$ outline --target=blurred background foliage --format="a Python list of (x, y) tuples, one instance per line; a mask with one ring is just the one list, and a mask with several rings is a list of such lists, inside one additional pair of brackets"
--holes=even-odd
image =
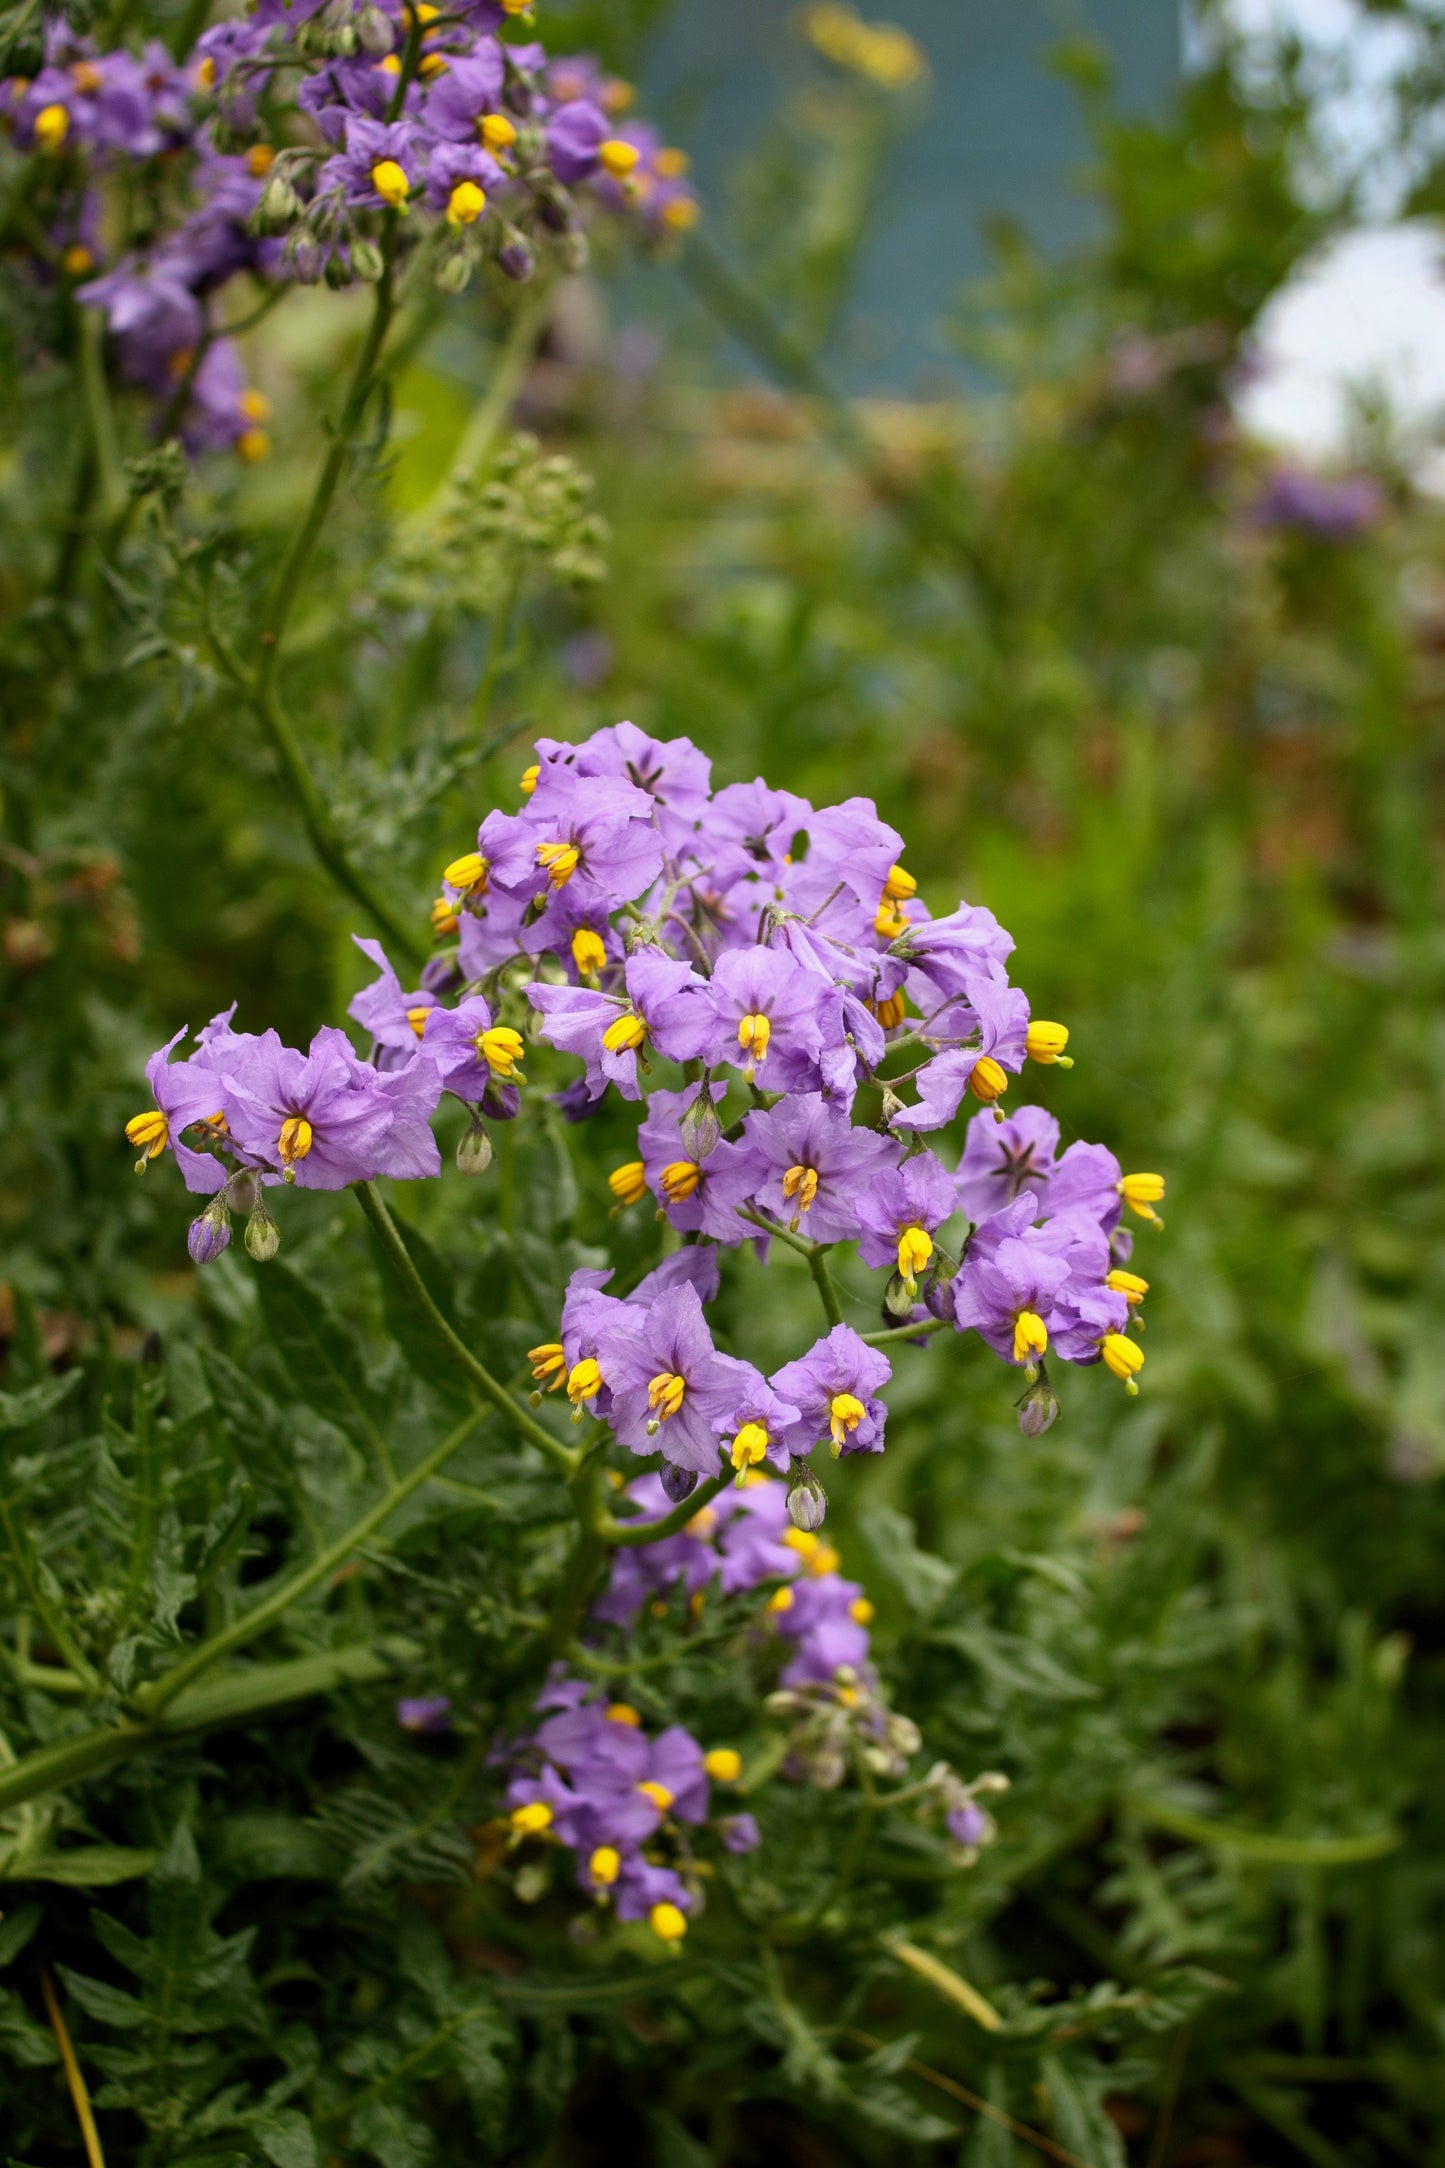
[[(1270, 458), (1240, 437), (1229, 411), (1253, 325), (1291, 270), (1352, 204), (1314, 159), (1310, 102), (1286, 68), (1266, 86), (1223, 44), (1153, 118), (1120, 118), (1097, 52), (1061, 53), (1093, 127), (1096, 242), (1045, 262), (1019, 229), (993, 233), (994, 270), (952, 326), (981, 389), (952, 401), (834, 403), (817, 372), (871, 201), (888, 186), (888, 145), (914, 95), (815, 57), (813, 72), (680, 264), (608, 285), (608, 264), (541, 310), (470, 296), (421, 328), (299, 612), (287, 670), (309, 753), (357, 854), (420, 930), (439, 869), (516, 782), (536, 731), (568, 738), (625, 715), (659, 736), (687, 732), (725, 781), (763, 773), (820, 801), (862, 791), (909, 837), (909, 864), (940, 906), (960, 890), (1000, 916), (1037, 1012), (1068, 1022), (1077, 1066), (1038, 1089), (1066, 1133), (1108, 1139), (1126, 1163), (1160, 1167), (1170, 1182), (1167, 1232), (1142, 1241), (1152, 1297), (1145, 1393), (1130, 1407), (1094, 1372), (1069, 1379), (1063, 1421), (1045, 1440), (1016, 1434), (1005, 1378), (958, 1348), (899, 1359), (887, 1458), (838, 1489), (833, 1521), (878, 1605), (895, 1700), (965, 1766), (1015, 1778), (1000, 1843), (973, 1876), (910, 1898), (990, 1994), (1048, 1981), (1057, 2001), (1045, 2041), (1014, 2020), (997, 2044), (896, 1971), (849, 1986), (801, 1960), (794, 1994), (856, 2056), (901, 2039), (871, 2122), (830, 2092), (807, 2042), (715, 2000), (667, 2024), (604, 2024), (534, 2072), (541, 2120), (502, 2157), (576, 2162), (957, 2159), (975, 2168), (1041, 2157), (966, 2096), (982, 2095), (1097, 2168), (1443, 2160), (1442, 1774), (1445, 1774), (1445, 521), (1362, 410), (1358, 464), (1374, 476), (1370, 516), (1335, 527), (1269, 512)], [(6, 266), (3, 364), (23, 430), (0, 455), (0, 603), (6, 620), (0, 1206), (8, 1390), (98, 1365), (122, 1409), (146, 1333), (172, 1346), (258, 1344), (240, 1269), (184, 1270), (184, 1208), (169, 1169), (138, 1183), (121, 1136), (145, 1055), (237, 998), (243, 1026), (303, 1039), (346, 1000), (365, 968), (350, 947), (356, 913), (314, 859), (250, 719), (211, 673), (175, 568), (199, 563), (223, 605), (269, 565), (309, 488), (324, 414), (360, 322), (348, 299), (300, 293), (252, 336), (248, 363), (276, 407), (268, 467), (205, 469), (189, 501), (145, 499), (116, 572), (69, 540), (70, 365), (32, 366), (20, 275)], [(493, 1321), (531, 1322), (538, 1282), (495, 1274), (496, 1217), (479, 1185), (444, 1183), (410, 1206)], [(323, 1796), (312, 1717), (234, 1745), (228, 1790)], [(326, 1198), (288, 1197), (288, 1252), (371, 1317)], [(558, 9), (568, 37), (633, 70), (664, 1)], [(605, 1227), (607, 1124), (571, 1136), (579, 1234)], [(748, 1323), (758, 1361), (784, 1357), (804, 1328), (802, 1275)], [(468, 431), (509, 453), (484, 502), (461, 506), (449, 477)], [(1229, 1987), (1132, 2021), (1161, 1967), (1201, 1966)], [(648, 323), (624, 314), (639, 276), (678, 288)], [(502, 1169), (504, 1210), (528, 1224), (526, 1157)], [(22, 2141), (37, 2162), (74, 2158), (34, 2114)], [(1418, 129), (1439, 98), (1423, 75), (1401, 125)], [(164, 1890), (193, 1890), (194, 1862), (170, 1857)], [(116, 416), (124, 451), (143, 448), (132, 416)]]

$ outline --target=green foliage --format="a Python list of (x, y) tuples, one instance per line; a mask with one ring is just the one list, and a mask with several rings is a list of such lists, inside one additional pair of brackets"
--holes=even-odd
[[(612, 1216), (605, 1176), (628, 1136), (612, 1112), (576, 1129), (531, 1102), (485, 1175), (407, 1197), (408, 1278), (348, 1197), (285, 1195), (283, 1256), (184, 1270), (180, 1190), (163, 1162), (136, 1180), (122, 1135), (151, 1048), (239, 998), (241, 1024), (304, 1039), (356, 986), (357, 893), (338, 894), (248, 687), (250, 614), (303, 510), (359, 325), (335, 295), (300, 295), (254, 336), (278, 403), (274, 467), (191, 480), (110, 387), (131, 511), (97, 520), (74, 317), (3, 260), (5, 393), (25, 425), (0, 472), (4, 698), (0, 1393), (0, 2127), (14, 2159), (60, 2168), (83, 2155), (41, 1978), (56, 1981), (113, 2168), (629, 2159), (669, 2168), (812, 2159), (1013, 2168), (1045, 2137), (1090, 2168), (1206, 2160), (1441, 2161), (1440, 1476), (1444, 1463), (1440, 668), (1445, 609), (1440, 516), (1393, 473), (1379, 531), (1347, 543), (1265, 529), (1248, 516), (1263, 460), (1231, 440), (1227, 390), (1259, 309), (1344, 205), (1319, 191), (1309, 100), (1289, 73), (1248, 97), (1228, 52), (1162, 121), (1121, 123), (1097, 103), (1099, 241), (1064, 268), (1000, 231), (995, 277), (960, 309), (959, 340), (996, 385), (989, 402), (831, 420), (867, 480), (811, 439), (816, 407), (700, 398), (691, 354), (626, 399), (579, 371), (534, 438), (510, 437), (486, 397), (519, 323), (471, 296), (411, 349), (388, 434), (377, 406), (295, 601), (280, 685), (338, 848), (420, 945), (436, 877), (489, 803), (514, 804), (522, 744), (624, 715), (816, 797), (875, 794), (925, 886), (989, 903), (1016, 933), (1037, 1009), (1069, 1022), (1078, 1067), (1037, 1094), (1068, 1123), (1169, 1174), (1168, 1233), (1139, 1239), (1152, 1296), (1144, 1397), (1126, 1410), (1101, 1376), (1071, 1377), (1060, 1425), (1021, 1440), (997, 1368), (954, 1347), (898, 1350), (887, 1458), (834, 1484), (827, 1532), (871, 1594), (888, 1700), (921, 1728), (918, 1762), (1006, 1772), (999, 1841), (961, 1872), (935, 1820), (860, 1787), (794, 1783), (755, 1599), (672, 1600), (587, 1651), (610, 1693), (739, 1751), (762, 1847), (723, 1866), (683, 1950), (597, 1925), (545, 1846), (518, 1865), (499, 1826), (494, 1741), (522, 1725), (552, 1650), (567, 1645), (568, 1486), (494, 1410), (473, 1421), (477, 1360), (526, 1408), (526, 1348), (551, 1337), (570, 1271), (616, 1256), (625, 1281), (655, 1261), (656, 1228)], [(825, 335), (895, 116), (865, 87), (814, 82), (739, 195), (751, 269), (804, 349)], [(761, 1291), (743, 1259), (718, 1311), (769, 1367), (812, 1337), (817, 1295), (799, 1259), (781, 1256)], [(475, 388), (439, 488), (408, 415), (457, 381)], [(657, 7), (568, 10), (568, 30), (630, 68)], [(1402, 121), (1420, 131), (1438, 109), (1438, 27), (1415, 9), (1424, 43)], [(397, 1696), (444, 1693), (454, 1717), (444, 1738), (399, 1731)], [(556, 1447), (579, 1439), (550, 1399), (535, 1418)], [(795, 215), (761, 223), (785, 178)]]

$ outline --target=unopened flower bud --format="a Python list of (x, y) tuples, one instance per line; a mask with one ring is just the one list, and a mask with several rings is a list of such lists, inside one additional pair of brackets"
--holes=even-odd
[(685, 1111), (680, 1124), (680, 1131), (687, 1158), (696, 1163), (703, 1161), (715, 1150), (721, 1138), (721, 1128), (710, 1086), (705, 1082)]
[(827, 1497), (822, 1485), (806, 1461), (794, 1461), (791, 1471), (786, 1503), (790, 1521), (795, 1528), (810, 1533), (822, 1526), (826, 1515)]
[(217, 1259), (229, 1245), (231, 1238), (231, 1215), (223, 1193), (211, 1200), (201, 1215), (192, 1222), (188, 1232), (187, 1245), (192, 1261), (199, 1266)]
[(1046, 1374), (1042, 1370), (1037, 1379), (1026, 1391), (1017, 1404), (1018, 1423), (1021, 1434), (1030, 1438), (1040, 1436), (1047, 1432), (1060, 1414), (1060, 1404)]
[(257, 205), (253, 221), (258, 231), (275, 232), (284, 228), (296, 214), (299, 204), (296, 192), (284, 173), (273, 173), (267, 181)]
[(697, 1486), (698, 1476), (695, 1470), (679, 1467), (665, 1461), (659, 1476), (666, 1497), (674, 1504), (680, 1503), (688, 1497)]
[(559, 261), (563, 269), (570, 274), (579, 274), (587, 269), (590, 258), (590, 247), (586, 234), (577, 228), (571, 228), (559, 236), (557, 252)]
[(395, 29), (392, 21), (379, 6), (368, 4), (360, 10), (355, 23), (356, 33), (363, 49), (374, 58), (380, 58), (392, 51), (395, 40)]
[(351, 267), (356, 276), (369, 283), (375, 283), (381, 279), (385, 266), (381, 250), (374, 241), (359, 235), (350, 242)]
[(489, 1134), (481, 1121), (474, 1113), (468, 1128), (459, 1141), (456, 1151), (456, 1162), (459, 1172), (468, 1175), (480, 1175), (486, 1172), (492, 1162), (493, 1148)]
[(354, 56), (357, 50), (358, 42), (357, 33), (353, 25), (346, 23), (333, 32), (329, 41), (330, 52), (335, 56), (349, 58)]
[(325, 282), (331, 289), (338, 290), (348, 287), (353, 281), (353, 273), (351, 267), (339, 253), (333, 252), (326, 260), (324, 270)]
[(249, 1254), (258, 1264), (267, 1262), (275, 1255), (281, 1240), (280, 1228), (259, 1196), (246, 1224), (244, 1239)]
[(888, 1322), (895, 1325), (910, 1318), (917, 1296), (917, 1282), (906, 1280), (900, 1273), (895, 1272), (888, 1281), (883, 1300), (883, 1311)]
[(320, 280), (323, 268), (323, 259), (320, 247), (314, 238), (308, 234), (303, 233), (293, 236), (287, 247), (286, 256), (287, 266), (298, 283), (313, 286)]
[(528, 242), (517, 228), (507, 229), (503, 243), (498, 252), (498, 264), (505, 276), (516, 282), (525, 282), (531, 279), (535, 270), (535, 255)]

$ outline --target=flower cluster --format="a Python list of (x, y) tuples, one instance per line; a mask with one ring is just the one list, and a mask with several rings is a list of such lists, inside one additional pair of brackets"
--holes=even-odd
[[(683, 155), (628, 115), (633, 91), (584, 58), (549, 59), (520, 0), (360, 0), (257, 0), (249, 13), (215, 24), (179, 62), (162, 45), (102, 51), (58, 17), (47, 28), (38, 72), (0, 84), (0, 119), (34, 166), (29, 181), (45, 270), (105, 313), (126, 378), (150, 391), (193, 447), (232, 446), (246, 459), (265, 454), (266, 401), (246, 387), (235, 343), (220, 333), (213, 298), (238, 272), (250, 272), (269, 285), (379, 279), (400, 248), (426, 243), (437, 283), (455, 293), (484, 257), (512, 280), (532, 277), (540, 252), (573, 269), (586, 258), (580, 191), (658, 237), (684, 232), (698, 214)], [(105, 235), (124, 229), (123, 206), (140, 200), (165, 204), (101, 271)]]
[[(414, 990), (404, 988), (377, 942), (358, 942), (378, 973), (350, 1010), (373, 1043), (364, 1062), (337, 1029), (321, 1030), (305, 1055), (215, 1019), (188, 1060), (164, 1047), (147, 1068), (156, 1103), (127, 1132), (146, 1160), (173, 1143), (188, 1184), (214, 1198), (193, 1234), (193, 1255), (224, 1247), (233, 1205), (254, 1205), (247, 1242), (267, 1255), (277, 1239), (260, 1191), (278, 1181), (328, 1189), (380, 1174), (419, 1176), (440, 1171), (428, 1119), (445, 1091), (472, 1110), (459, 1161), (476, 1170), (490, 1157), (486, 1125), (519, 1113), (529, 1044), (538, 1039), (581, 1064), (559, 1103), (579, 1121), (609, 1092), (643, 1106), (635, 1153), (608, 1176), (619, 1212), (649, 1196), (684, 1245), (629, 1298), (607, 1292), (607, 1274), (574, 1274), (554, 1340), (533, 1350), (535, 1381), (606, 1423), (629, 1451), (663, 1456), (675, 1499), (720, 1465), (795, 1467), (823, 1442), (836, 1454), (882, 1450), (890, 1360), (876, 1341), (972, 1330), (1025, 1379), (1022, 1427), (1041, 1431), (1058, 1411), (1043, 1358), (1105, 1366), (1133, 1392), (1144, 1354), (1129, 1329), (1148, 1285), (1132, 1268), (1124, 1213), (1157, 1226), (1162, 1178), (1124, 1170), (1105, 1146), (1060, 1143), (1054, 1119), (1029, 1106), (1006, 1119), (1002, 1102), (1026, 1062), (1068, 1065), (1064, 1027), (1036, 1018), (1006, 969), (1013, 943), (989, 910), (964, 903), (935, 916), (901, 863), (902, 839), (862, 797), (822, 809), (758, 781), (712, 791), (708, 761), (686, 740), (659, 742), (623, 722), (576, 746), (541, 739), (518, 812), (489, 812), (471, 849), (447, 865), (432, 918), (441, 947)], [(866, 1338), (844, 1321), (770, 1377), (715, 1345), (705, 1309), (718, 1284), (718, 1254), (747, 1240), (790, 1243), (819, 1267), (833, 1244), (856, 1244), (861, 1263), (883, 1273), (884, 1332)], [(935, 1147), (961, 1108), (974, 1107), (956, 1166)]]
[[(608, 1584), (591, 1611), (594, 1624), (630, 1633), (644, 1608), (666, 1609), (669, 1593), (680, 1587), (695, 1618), (713, 1593), (722, 1601), (771, 1588), (751, 1636), (755, 1654), (782, 1658), (781, 1676), (765, 1707), (790, 1725), (782, 1776), (832, 1790), (859, 1766), (871, 1777), (904, 1777), (921, 1743), (917, 1726), (888, 1707), (869, 1657), (872, 1605), (859, 1584), (842, 1576), (839, 1552), (790, 1520), (784, 1486), (754, 1468), (673, 1536), (616, 1555)], [(730, 1854), (751, 1852), (761, 1840), (755, 1818), (743, 1810), (711, 1815), (711, 1785), (732, 1786), (744, 1778), (743, 1756), (730, 1744), (705, 1748), (677, 1724), (649, 1737), (635, 1707), (607, 1700), (575, 1678), (559, 1672), (536, 1704), (541, 1722), (510, 1754), (509, 1843), (520, 1849), (531, 1840), (572, 1850), (578, 1886), (624, 1921), (646, 1918), (663, 1941), (679, 1940), (702, 1902), (705, 1877), (696, 1872), (694, 1837), (706, 1824)], [(945, 1763), (937, 1763), (907, 1792), (908, 1802), (943, 1823), (957, 1864), (967, 1867), (996, 1832), (977, 1797), (1006, 1789), (1006, 1779), (989, 1772), (967, 1784)], [(626, 1487), (638, 1521), (658, 1520), (671, 1509), (660, 1478), (648, 1474)], [(413, 1731), (431, 1728), (431, 1702), (408, 1702), (398, 1719)]]

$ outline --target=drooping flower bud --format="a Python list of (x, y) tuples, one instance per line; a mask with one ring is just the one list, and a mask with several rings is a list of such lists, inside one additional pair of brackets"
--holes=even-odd
[(223, 1192), (212, 1199), (203, 1212), (191, 1224), (188, 1232), (187, 1245), (192, 1261), (199, 1266), (213, 1261), (225, 1251), (231, 1241), (231, 1214)]
[(489, 1134), (474, 1110), (469, 1126), (458, 1143), (456, 1151), (456, 1162), (459, 1172), (468, 1175), (480, 1175), (486, 1172), (492, 1162), (493, 1148)]
[(391, 18), (376, 4), (367, 4), (360, 10), (354, 25), (362, 48), (374, 58), (379, 58), (391, 52), (395, 41), (395, 27)]
[(677, 1504), (686, 1499), (697, 1486), (698, 1476), (695, 1470), (676, 1466), (669, 1462), (664, 1462), (660, 1475), (661, 1486), (670, 1502)]
[(295, 216), (300, 204), (294, 188), (283, 172), (273, 172), (268, 180), (260, 198), (255, 217), (260, 230), (274, 232), (284, 228)]
[(244, 1239), (248, 1253), (258, 1263), (268, 1262), (277, 1252), (281, 1239), (281, 1231), (262, 1199), (258, 1196), (246, 1224)]
[(534, 252), (519, 229), (509, 226), (504, 231), (504, 238), (498, 253), (497, 262), (504, 275), (515, 282), (523, 283), (531, 279), (535, 270)]
[(807, 1461), (799, 1460), (793, 1463), (786, 1502), (789, 1519), (794, 1527), (806, 1533), (814, 1532), (824, 1523), (827, 1507), (826, 1492)]
[(436, 266), (433, 276), (436, 288), (445, 295), (454, 296), (461, 293), (470, 282), (472, 266), (466, 248), (459, 248), (441, 257)]
[(1060, 1403), (1042, 1367), (1039, 1376), (1028, 1388), (1017, 1404), (1018, 1425), (1022, 1435), (1030, 1438), (1043, 1435), (1059, 1417)]
[(350, 245), (351, 267), (356, 276), (370, 283), (376, 283), (382, 277), (385, 267), (383, 256), (377, 244), (362, 235), (352, 238)]
[(715, 1150), (721, 1138), (721, 1129), (710, 1087), (705, 1081), (681, 1118), (680, 1127), (681, 1137), (688, 1157), (695, 1162), (702, 1162)]

